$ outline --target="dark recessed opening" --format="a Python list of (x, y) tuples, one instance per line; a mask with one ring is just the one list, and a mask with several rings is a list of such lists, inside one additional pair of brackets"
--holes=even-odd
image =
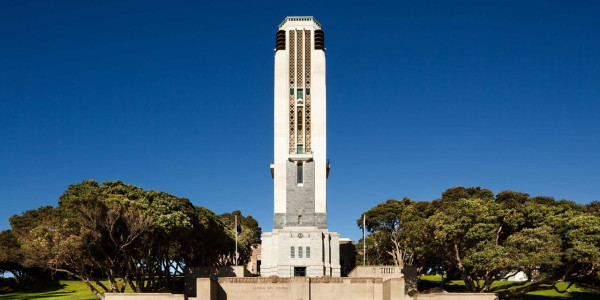
[(286, 34), (285, 30), (278, 30), (276, 34), (276, 51), (279, 50), (285, 50), (286, 48)]

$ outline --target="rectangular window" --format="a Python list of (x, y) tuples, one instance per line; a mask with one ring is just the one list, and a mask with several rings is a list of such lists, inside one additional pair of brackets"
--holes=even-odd
[(291, 253), (290, 251), (291, 255), (291, 258), (295, 258), (295, 251), (294, 246), (291, 246)]
[(306, 95), (310, 95), (310, 88), (306, 88)]
[(297, 182), (298, 184), (302, 184), (303, 182), (303, 165), (300, 161), (297, 165)]
[(298, 144), (297, 147), (297, 154), (303, 154), (304, 152), (303, 144)]
[(294, 276), (297, 277), (305, 277), (306, 275), (306, 267), (294, 267)]
[(298, 257), (301, 258), (302, 258), (302, 253), (303, 255), (302, 248), (300, 245), (298, 248)]
[(290, 88), (290, 95), (292, 95), (293, 97), (294, 93), (294, 88)]
[(306, 247), (306, 258), (310, 258), (310, 247)]
[(297, 97), (295, 98), (299, 99), (303, 99), (303, 89), (297, 89)]

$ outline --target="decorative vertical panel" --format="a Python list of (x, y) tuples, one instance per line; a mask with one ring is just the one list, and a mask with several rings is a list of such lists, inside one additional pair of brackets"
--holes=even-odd
[[(296, 41), (295, 36), (295, 31), (290, 29), (289, 34), (289, 86), (290, 90), (294, 90), (295, 84), (295, 71), (296, 67), (295, 56), (295, 45)], [(295, 90), (289, 96), (289, 150), (292, 154), (295, 150)]]
[(298, 80), (297, 84), (297, 88), (303, 88), (303, 71), (304, 71), (302, 67), (303, 63), (303, 42), (301, 34), (302, 31), (297, 31), (297, 36), (296, 40), (297, 48), (297, 80)]
[[(303, 30), (299, 30), (296, 32), (297, 50), (297, 88), (300, 89), (304, 87), (304, 71), (303, 67), (304, 53), (304, 49)], [(296, 98), (297, 112), (297, 120), (296, 118), (297, 126), (297, 132), (296, 130), (297, 138), (297, 145), (300, 144), (304, 145), (303, 140), (304, 140), (303, 129), (303, 123), (302, 112), (303, 106), (299, 104), (300, 99)]]
[(311, 95), (307, 92), (311, 86), (311, 51), (312, 47), (311, 42), (311, 30), (305, 30), (305, 88), (305, 114), (304, 118), (305, 126), (305, 147), (307, 152), (311, 152)]
[(303, 144), (303, 126), (304, 120), (302, 111), (302, 107), (299, 106), (297, 110), (297, 143), (299, 144)]
[[(298, 144), (303, 144), (306, 152), (311, 152), (311, 96), (308, 91), (311, 86), (311, 61), (312, 39), (312, 31), (308, 30), (290, 30), (289, 33), (289, 87), (290, 91), (289, 100), (289, 153), (296, 153)], [(297, 96), (299, 92), (298, 89), (302, 89), (303, 99), (298, 99)]]

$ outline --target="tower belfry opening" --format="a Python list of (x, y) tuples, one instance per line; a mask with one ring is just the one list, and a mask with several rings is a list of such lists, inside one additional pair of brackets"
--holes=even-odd
[[(313, 17), (287, 17), (279, 26), (276, 36), (275, 46), (274, 99), (274, 159), (270, 169), (274, 180), (274, 214), (273, 231), (262, 233), (261, 276), (277, 275), (282, 277), (301, 276), (340, 276), (339, 251), (339, 234), (327, 230), (327, 179), (329, 168), (326, 152), (326, 74), (324, 33), (319, 22)], [(306, 249), (305, 256), (293, 249)], [(308, 254), (311, 248), (314, 250), (312, 255)]]

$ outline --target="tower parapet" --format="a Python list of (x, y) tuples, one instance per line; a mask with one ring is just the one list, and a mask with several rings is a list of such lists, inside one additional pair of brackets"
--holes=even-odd
[(304, 25), (309, 24), (316, 27), (316, 29), (321, 29), (321, 24), (312, 16), (288, 16), (280, 23), (279, 28), (280, 29), (284, 28), (285, 24), (291, 21), (292, 25), (290, 26), (300, 26)]

